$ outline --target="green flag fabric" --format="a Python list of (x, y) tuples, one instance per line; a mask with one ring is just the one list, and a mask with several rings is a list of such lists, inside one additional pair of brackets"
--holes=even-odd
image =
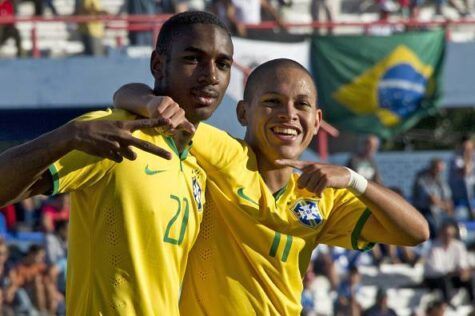
[(317, 36), (312, 39), (311, 50), (312, 70), (317, 82), (319, 106), (323, 109), (324, 119), (343, 130), (364, 133), (372, 133), (384, 138), (389, 138), (412, 126), (421, 118), (434, 111), (441, 98), (441, 76), (445, 45), (445, 34), (442, 30), (410, 32), (386, 36)]

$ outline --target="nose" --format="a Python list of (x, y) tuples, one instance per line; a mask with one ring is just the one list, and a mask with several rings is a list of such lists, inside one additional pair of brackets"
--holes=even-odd
[(199, 78), (199, 82), (203, 84), (210, 85), (215, 85), (219, 83), (216, 64), (215, 65), (214, 61), (210, 61), (205, 63), (202, 67), (201, 72)]
[(283, 121), (296, 121), (298, 118), (296, 109), (293, 103), (294, 102), (288, 101), (285, 105), (281, 107), (281, 110), (278, 115), (279, 119)]

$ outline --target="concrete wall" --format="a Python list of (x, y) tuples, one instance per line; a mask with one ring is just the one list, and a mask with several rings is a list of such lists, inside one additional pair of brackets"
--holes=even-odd
[[(0, 60), (0, 109), (78, 107), (90, 107), (105, 106), (110, 104), (113, 92), (123, 83), (135, 81), (152, 84), (152, 77), (149, 70), (149, 58), (130, 58), (123, 56), (116, 56), (107, 58), (100, 58), (80, 57), (60, 59), (18, 60)], [(444, 76), (445, 90), (443, 105), (447, 107), (475, 106), (475, 57), (475, 41), (466, 43), (449, 43), (447, 50), (446, 63)]]

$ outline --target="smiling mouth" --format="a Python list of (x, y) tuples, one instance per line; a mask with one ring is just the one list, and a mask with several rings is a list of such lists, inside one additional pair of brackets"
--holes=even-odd
[(279, 126), (275, 126), (271, 128), (272, 133), (276, 138), (282, 142), (287, 143), (291, 143), (297, 140), (297, 137), (302, 133), (299, 129), (291, 127), (285, 126), (287, 127)]
[(296, 136), (301, 133), (297, 130), (298, 129), (287, 127), (280, 127), (276, 126), (276, 127), (271, 128), (272, 132), (277, 135), (286, 136)]

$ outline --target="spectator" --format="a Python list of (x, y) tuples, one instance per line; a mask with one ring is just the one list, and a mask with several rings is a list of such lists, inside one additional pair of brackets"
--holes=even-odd
[[(326, 0), (312, 0), (311, 5), (311, 9), (312, 20), (315, 22), (321, 21), (320, 20), (321, 9), (325, 14), (326, 18), (326, 22), (332, 22), (333, 18), (332, 13), (330, 9), (329, 4), (330, 1)], [(331, 26), (328, 30), (329, 34), (333, 33), (332, 32), (332, 30)]]
[(334, 311), (335, 311), (335, 316), (345, 316), (349, 315), (356, 316), (361, 315), (361, 307), (356, 298), (357, 293), (361, 290), (361, 276), (356, 266), (350, 268), (348, 277), (340, 285)]
[(45, 245), (46, 255), (46, 261), (48, 265), (52, 265), (56, 264), (62, 260), (66, 258), (67, 253), (68, 221), (63, 220), (57, 222), (56, 227), (54, 233), (48, 232), (45, 239), (46, 243)]
[(376, 300), (375, 304), (366, 310), (364, 311), (363, 316), (397, 316), (396, 312), (391, 308), (388, 305), (388, 299), (387, 295), (386, 290), (382, 288), (378, 288), (376, 295)]
[[(2, 208), (0, 208), (0, 212), (4, 217), (4, 218), (6, 225), (7, 230), (10, 231), (14, 230), (16, 225), (16, 210), (14, 205), (7, 205), (6, 207)], [(2, 234), (3, 232), (4, 228), (2, 226)]]
[(470, 1), (466, 0), (463, 0), (464, 5), (463, 9), (459, 6), (457, 1), (451, 0), (436, 0), (435, 3), (435, 14), (441, 16), (443, 15), (443, 8), (447, 3), (451, 6), (457, 11), (460, 16), (464, 17), (470, 14), (470, 6), (468, 2)]
[(475, 153), (473, 141), (467, 136), (463, 136), (459, 147), (455, 152), (453, 158), (451, 159), (449, 171), (449, 184), (453, 194), (453, 201), (456, 207), (464, 208), (468, 210), (468, 214), (471, 219), (475, 219)]
[[(67, 246), (68, 238), (68, 221), (58, 221), (56, 227), (55, 234), (48, 233), (46, 236), (46, 261), (50, 266), (49, 274), (51, 278), (52, 283), (55, 284), (59, 292), (65, 295), (66, 289)], [(61, 304), (61, 309), (66, 307), (62, 304)]]
[(10, 266), (8, 259), (9, 259), (9, 253), (6, 242), (3, 238), (0, 238), (0, 315), (7, 316), (14, 315), (12, 308), (4, 302), (4, 298), (6, 294), (6, 288), (9, 282), (8, 277)]
[[(105, 54), (104, 47), (102, 42), (104, 35), (104, 26), (103, 22), (95, 21), (89, 21), (91, 22), (80, 23), (78, 30), (79, 30), (84, 47), (84, 54), (87, 55), (101, 56)], [(79, 0), (76, 14), (84, 16), (98, 16), (105, 15), (108, 13), (101, 9), (100, 0)]]
[(445, 303), (450, 304), (454, 288), (465, 288), (469, 295), (471, 303), (474, 304), (475, 300), (474, 284), (475, 280), (471, 274), (468, 258), (468, 252), (464, 243), (456, 238), (458, 232), (456, 224), (452, 222), (445, 222), (440, 229), (440, 233), (436, 241), (434, 241), (430, 248), (425, 261), (424, 270), (424, 284), (432, 290), (437, 289), (441, 291)]
[(31, 245), (24, 259), (11, 270), (9, 276), (10, 283), (7, 289), (6, 302), (15, 303), (15, 311), (21, 314), (32, 310), (42, 313), (50, 312), (55, 314), (57, 306), (62, 299), (62, 297), (57, 290), (55, 286), (47, 275), (47, 267), (45, 263), (45, 251), (41, 246), (35, 245)]
[(389, 0), (379, 0), (379, 18), (377, 22), (369, 27), (367, 31), (368, 35), (381, 36), (387, 36), (391, 35), (396, 32), (400, 32), (404, 30), (400, 26), (388, 24), (389, 20), (391, 14), (397, 10), (397, 7), (395, 3)]
[(53, 16), (57, 16), (59, 15), (57, 10), (53, 2), (55, 0), (44, 0), (44, 5), (45, 5), (50, 9)]
[(425, 311), (425, 315), (428, 316), (443, 316), (447, 315), (445, 313), (447, 306), (447, 305), (444, 301), (436, 300), (438, 301), (434, 301), (428, 304)]
[(421, 171), (417, 175), (413, 187), (413, 196), (414, 204), (424, 216), (427, 219), (431, 233), (431, 239), (434, 239), (437, 232), (442, 222), (453, 214), (453, 205), (451, 199), (451, 192), (448, 184), (443, 177), (443, 173), (445, 169), (445, 164), (443, 160), (436, 158), (431, 160), (429, 168)]
[(327, 278), (330, 284), (331, 290), (336, 291), (340, 280), (335, 264), (335, 260), (333, 260), (332, 255), (334, 248), (326, 245), (319, 245), (314, 251), (315, 256), (313, 261), (311, 265), (313, 266), (313, 271), (315, 275), (321, 275)]
[(206, 8), (206, 4), (204, 0), (177, 0), (175, 7), (175, 12), (178, 13), (188, 11), (204, 11)]
[(316, 293), (314, 288), (315, 286), (315, 275), (313, 269), (309, 268), (306, 273), (303, 280), (303, 284), (304, 288), (302, 294), (302, 311), (301, 315), (310, 316), (315, 316), (316, 314), (315, 310), (316, 304)]
[[(4, 24), (0, 24), (0, 47), (3, 46), (6, 41), (10, 38), (14, 39), (17, 51), (17, 57), (24, 57), (24, 52), (22, 46), (22, 42), (19, 30), (16, 27), (14, 23), (8, 23)], [(14, 0), (0, 0), (0, 17), (15, 17), (15, 9)]]
[(22, 225), (18, 229), (30, 231), (34, 230), (38, 228), (42, 213), (41, 209), (44, 202), (47, 198), (44, 196), (35, 196), (37, 197), (28, 198), (16, 204), (17, 213), (17, 217), (22, 221)]
[[(127, 0), (125, 4), (126, 5), (127, 13), (130, 15), (153, 15), (157, 14), (157, 2), (154, 0), (139, 0), (141, 1), (133, 0)], [(152, 46), (152, 35), (150, 31), (129, 31), (128, 36), (130, 45), (137, 46), (135, 45), (144, 46)]]
[(281, 20), (276, 10), (271, 4), (269, 0), (213, 0), (212, 5), (212, 12), (215, 14), (221, 19), (226, 22), (232, 32), (240, 36), (245, 37), (248, 35), (248, 31), (245, 26), (247, 24), (258, 24), (262, 22), (261, 9), (264, 14), (269, 16), (279, 24), (282, 26)]
[(175, 7), (175, 0), (158, 0), (156, 1), (157, 7), (157, 13), (164, 14), (171, 14), (175, 13), (176, 8)]
[(62, 195), (50, 197), (44, 204), (42, 208), (42, 227), (45, 232), (54, 232), (57, 221), (61, 221), (68, 220), (70, 211), (69, 194), (62, 194)]
[(367, 179), (375, 182), (381, 184), (382, 182), (378, 168), (374, 157), (379, 147), (379, 139), (373, 135), (368, 135), (364, 140), (363, 146), (359, 150), (359, 152), (352, 156), (348, 162), (347, 161), (347, 166), (351, 169), (365, 177)]
[(410, 0), (409, 9), (411, 19), (417, 20), (420, 16), (420, 7), (424, 4), (424, 0)]
[(398, 1), (399, 5), (399, 8), (401, 15), (403, 18), (407, 18), (411, 17), (410, 12), (411, 14), (410, 8), (411, 4), (411, 0), (400, 0)]

